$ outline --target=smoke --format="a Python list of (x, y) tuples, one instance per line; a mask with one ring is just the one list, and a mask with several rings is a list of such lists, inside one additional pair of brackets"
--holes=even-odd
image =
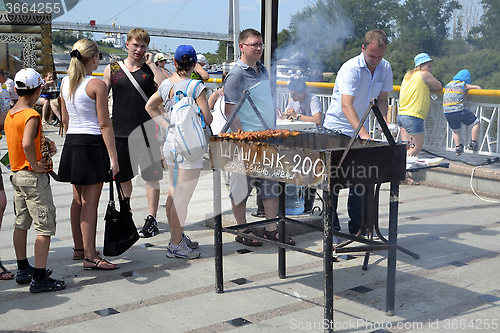
[(281, 63), (288, 62), (296, 64), (302, 67), (314, 69), (318, 71), (323, 71), (325, 62), (342, 46), (344, 40), (352, 36), (354, 30), (354, 26), (347, 16), (337, 8), (334, 13), (326, 8), (316, 8), (310, 10), (310, 15), (301, 14), (295, 15), (290, 27), (294, 34), (293, 43), (277, 48), (275, 55), (277, 60)]

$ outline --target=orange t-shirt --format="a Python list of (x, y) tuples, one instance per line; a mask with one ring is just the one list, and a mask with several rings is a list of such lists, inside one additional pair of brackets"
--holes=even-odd
[(38, 118), (39, 125), (37, 134), (34, 141), (37, 161), (42, 158), (41, 143), (41, 119), (39, 114), (36, 110), (29, 108), (12, 114), (8, 112), (5, 120), (4, 129), (7, 141), (7, 149), (8, 147), (10, 165), (12, 171), (16, 171), (24, 169), (33, 170), (25, 155), (25, 153), (22, 145), (23, 135), (27, 121), (33, 117)]

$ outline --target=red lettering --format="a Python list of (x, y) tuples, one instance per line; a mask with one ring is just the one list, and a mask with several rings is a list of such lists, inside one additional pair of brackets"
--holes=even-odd
[(143, 75), (145, 74), (141, 75), (143, 76), (143, 79), (145, 79), (147, 75)]

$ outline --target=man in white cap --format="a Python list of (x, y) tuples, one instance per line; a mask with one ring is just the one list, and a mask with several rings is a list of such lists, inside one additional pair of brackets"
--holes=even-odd
[(197, 54), (197, 63), (191, 76), (192, 79), (202, 80), (206, 80), (209, 79), (209, 74), (205, 71), (203, 67), (207, 62), (206, 58), (205, 56), (201, 54)]

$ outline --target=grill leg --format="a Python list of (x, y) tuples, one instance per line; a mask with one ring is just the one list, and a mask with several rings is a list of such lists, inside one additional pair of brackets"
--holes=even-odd
[(395, 296), (396, 263), (397, 249), (397, 222), (398, 214), (399, 192), (399, 182), (391, 182), (390, 189), (389, 224), (389, 237), (388, 242), (391, 247), (388, 251), (387, 279), (386, 294), (386, 316), (394, 316)]
[[(278, 211), (280, 219), (278, 223), (278, 241), (284, 244), (285, 240), (285, 222), (282, 220), (285, 216), (285, 206), (286, 202), (285, 191), (285, 184), (281, 182), (280, 183), (279, 207)], [(279, 247), (278, 250), (278, 258), (279, 278), (283, 279), (286, 278), (286, 259), (285, 248)]]
[(324, 322), (326, 323), (324, 332), (333, 332), (333, 265), (333, 246), (332, 242), (333, 230), (333, 201), (332, 192), (328, 191), (323, 191), (323, 197), (325, 206), (324, 207), (323, 221), (324, 225), (323, 246), (324, 276)]
[(213, 197), (214, 219), (214, 255), (215, 261), (216, 283), (216, 293), (224, 293), (223, 284), (223, 266), (222, 243), (222, 223), (221, 196), (221, 171), (216, 169), (213, 173)]

